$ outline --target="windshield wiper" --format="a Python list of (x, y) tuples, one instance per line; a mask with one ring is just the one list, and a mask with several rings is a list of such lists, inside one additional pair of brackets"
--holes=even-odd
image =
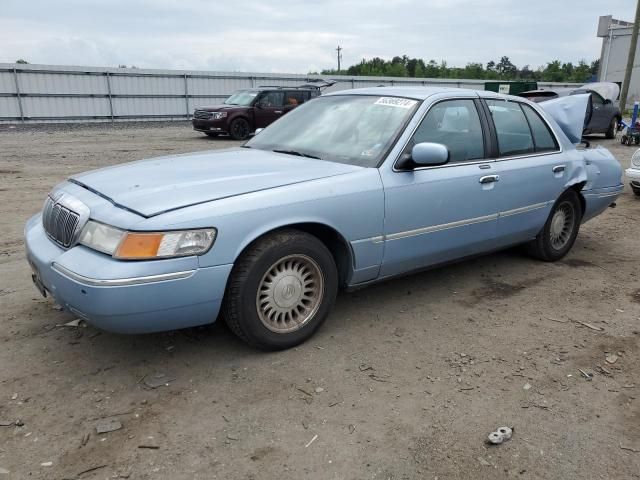
[(298, 156), (315, 159), (321, 159), (320, 157), (305, 153), (293, 150), (275, 149), (274, 148), (273, 152)]

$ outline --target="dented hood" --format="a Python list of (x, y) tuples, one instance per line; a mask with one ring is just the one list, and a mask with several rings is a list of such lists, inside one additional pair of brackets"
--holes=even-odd
[(571, 95), (539, 103), (538, 105), (549, 115), (553, 118), (568, 138), (573, 144), (577, 144), (581, 142), (582, 134), (585, 124), (585, 118), (589, 104), (590, 94), (579, 94), (577, 95)]
[(73, 176), (68, 180), (105, 198), (117, 206), (125, 208), (145, 217), (149, 217), (188, 206), (259, 191), (353, 172), (363, 168), (334, 162), (309, 159), (261, 150), (237, 148), (239, 149), (209, 151), (156, 158), (105, 168)]

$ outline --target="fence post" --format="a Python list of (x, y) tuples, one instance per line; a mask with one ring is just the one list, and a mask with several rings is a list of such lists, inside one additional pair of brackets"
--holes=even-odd
[(351, 88), (354, 89), (355, 87), (355, 79), (352, 78), (351, 81)]
[(23, 107), (21, 98), (21, 94), (19, 86), (18, 75), (16, 68), (14, 67), (13, 69), (13, 73), (16, 91), (16, 93), (19, 109), (21, 121), (21, 123), (25, 123)]
[(112, 94), (110, 78), (110, 72), (107, 71), (105, 72), (106, 80), (108, 97), (111, 121), (112, 125), (114, 122), (114, 112), (113, 107)]
[(185, 98), (186, 114), (186, 118), (188, 121), (190, 116), (189, 103), (188, 82), (188, 74), (184, 73), (184, 94)]

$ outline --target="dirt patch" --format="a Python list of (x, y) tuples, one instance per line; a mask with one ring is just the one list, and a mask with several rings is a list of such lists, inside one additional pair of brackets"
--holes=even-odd
[(566, 258), (561, 261), (561, 263), (570, 267), (578, 268), (587, 267), (598, 267), (595, 264), (586, 260), (581, 259), (577, 258)]

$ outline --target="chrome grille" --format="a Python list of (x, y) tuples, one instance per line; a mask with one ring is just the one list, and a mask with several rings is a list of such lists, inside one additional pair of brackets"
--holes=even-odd
[(200, 110), (196, 110), (194, 113), (194, 114), (193, 118), (197, 119), (201, 119), (206, 120), (204, 119), (209, 119), (211, 115), (211, 112)]
[(70, 247), (74, 240), (80, 220), (80, 215), (59, 203), (56, 203), (51, 197), (47, 197), (44, 207), (42, 219), (44, 228), (49, 237), (57, 243), (66, 248)]

